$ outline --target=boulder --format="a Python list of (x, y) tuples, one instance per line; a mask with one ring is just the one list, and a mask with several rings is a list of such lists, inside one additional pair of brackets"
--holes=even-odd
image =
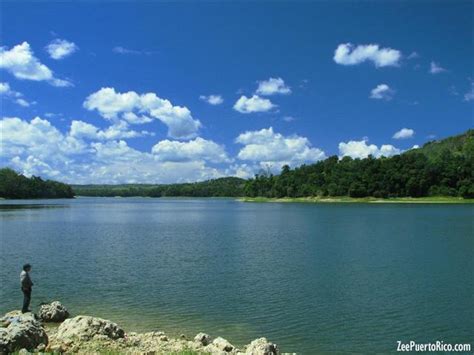
[(53, 303), (41, 305), (38, 314), (41, 319), (45, 322), (61, 322), (69, 317), (69, 313), (67, 309), (58, 301), (54, 301)]
[(212, 345), (220, 351), (229, 352), (233, 351), (235, 348), (232, 344), (225, 339), (221, 337), (217, 337), (212, 343)]
[(212, 339), (211, 338), (208, 334), (204, 333), (200, 332), (202, 333), (198, 333), (194, 338), (194, 341), (198, 343), (203, 346), (206, 346), (211, 343)]
[(7, 329), (2, 327), (1, 329), (0, 327), (0, 354), (7, 354), (9, 351), (9, 338)]
[(280, 352), (277, 345), (270, 342), (265, 338), (263, 337), (254, 340), (250, 344), (246, 346), (245, 353), (245, 354), (250, 355), (276, 355), (280, 354)]
[(40, 321), (35, 316), (33, 313), (27, 313), (23, 314), (18, 311), (7, 313), (1, 320), (2, 327), (0, 329), (0, 354), (18, 351), (22, 349), (33, 350), (42, 344), (48, 344), (48, 337)]
[(89, 340), (98, 335), (102, 335), (112, 339), (116, 339), (123, 338), (125, 334), (123, 329), (116, 324), (108, 320), (87, 316), (77, 316), (66, 320), (58, 327), (56, 339), (64, 343), (70, 342), (76, 340)]

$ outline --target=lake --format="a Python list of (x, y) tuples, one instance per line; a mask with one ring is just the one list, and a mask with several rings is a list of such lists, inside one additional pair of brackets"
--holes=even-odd
[(78, 198), (73, 200), (0, 201), (0, 255), (1, 313), (21, 308), (22, 296), (19, 286), (20, 267), (27, 262), (33, 264), (33, 310), (42, 302), (60, 300), (74, 314), (88, 314), (110, 319), (130, 331), (162, 330), (172, 335), (185, 334), (190, 337), (201, 331), (222, 336), (239, 347), (262, 335), (279, 345), (282, 350), (307, 354), (321, 352), (395, 352), (397, 340), (425, 342), (474, 343), (474, 205), (334, 204), (245, 203), (227, 199)]

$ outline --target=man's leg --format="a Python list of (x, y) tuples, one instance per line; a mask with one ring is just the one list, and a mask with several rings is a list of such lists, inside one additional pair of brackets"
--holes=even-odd
[(29, 307), (31, 299), (31, 290), (23, 290), (24, 297), (23, 304), (22, 313), (25, 313), (29, 311)]

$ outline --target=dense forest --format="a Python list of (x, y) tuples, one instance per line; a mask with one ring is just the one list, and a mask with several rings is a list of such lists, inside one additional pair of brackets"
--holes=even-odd
[(465, 198), (474, 198), (474, 130), (469, 130), (465, 134), (439, 141), (428, 142), (421, 148), (410, 150), (402, 154), (387, 158), (383, 157), (376, 159), (370, 156), (364, 159), (354, 159), (347, 157), (340, 159), (335, 156), (311, 165), (304, 165), (292, 170), (288, 166), (284, 166), (280, 175), (261, 174), (246, 182), (244, 194), (250, 197), (278, 197), (335, 196), (366, 197), (368, 196), (380, 198), (403, 197), (446, 196), (461, 196)]
[(84, 196), (106, 196), (111, 197), (118, 196), (127, 197), (132, 196), (155, 197), (166, 197), (164, 196), (177, 197), (183, 196), (190, 197), (242, 197), (244, 192), (245, 180), (235, 177), (226, 177), (217, 179), (205, 181), (204, 182), (158, 185), (138, 184), (106, 185), (72, 185), (73, 189), (77, 195)]
[(248, 180), (232, 177), (221, 178), (202, 182), (161, 185), (145, 184), (101, 185), (68, 185), (53, 181), (45, 181), (38, 177), (27, 178), (7, 168), (0, 170), (0, 197), (11, 198), (52, 198), (80, 196), (135, 196), (154, 197), (175, 196), (198, 197), (281, 197), (338, 196), (387, 198), (394, 197), (456, 196), (474, 199), (474, 130), (469, 130), (464, 134), (437, 141), (428, 142), (421, 148), (410, 150), (397, 156), (376, 158), (370, 156), (364, 159), (341, 158), (334, 156), (311, 165), (303, 165), (294, 169), (284, 165), (279, 176), (263, 172)]
[(52, 198), (74, 198), (74, 193), (72, 189), (69, 185), (55, 181), (48, 180), (44, 180), (39, 177), (34, 176), (28, 178), (8, 168), (0, 169), (0, 198), (19, 199)]

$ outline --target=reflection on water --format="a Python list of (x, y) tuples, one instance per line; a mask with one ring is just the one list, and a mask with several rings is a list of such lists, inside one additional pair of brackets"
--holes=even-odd
[(213, 336), (221, 335), (240, 347), (256, 337), (265, 336), (280, 345), (283, 350), (304, 353), (385, 353), (395, 351), (397, 340), (423, 343), (442, 340), (446, 343), (474, 343), (474, 258), (473, 207), (468, 205), (373, 205), (249, 204), (227, 199), (204, 199), (82, 198), (73, 200), (34, 200), (7, 203), (29, 206), (33, 209), (12, 209), (0, 219), (0, 313), (21, 307), (22, 297), (18, 278), (21, 265), (29, 261), (33, 266), (33, 309), (41, 302), (60, 300), (75, 314), (89, 314), (113, 320), (128, 330), (146, 331), (157, 330), (192, 336), (203, 330)]
[(68, 205), (52, 204), (12, 204), (0, 203), (0, 211), (5, 210), (12, 210), (33, 209), (38, 209), (57, 208), (64, 208), (69, 207)]

